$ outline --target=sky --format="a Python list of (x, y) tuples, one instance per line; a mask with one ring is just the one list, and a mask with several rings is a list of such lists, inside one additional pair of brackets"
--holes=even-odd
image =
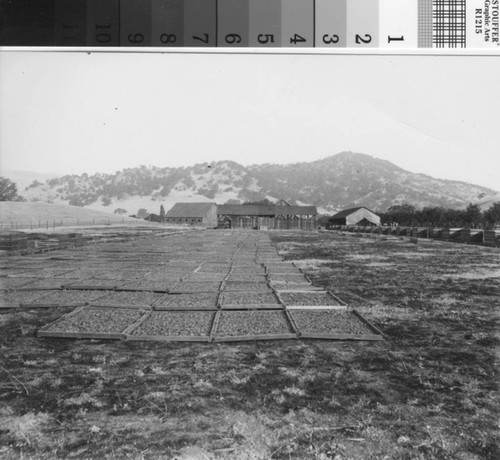
[(232, 160), (245, 165), (259, 163), (291, 163), (321, 159), (343, 151), (355, 151), (388, 160), (405, 169), (439, 178), (464, 181), (500, 190), (500, 56), (455, 56), (243, 54), (157, 53), (17, 52), (4, 48), (0, 53), (0, 170), (17, 170), (58, 174), (108, 172), (141, 165), (168, 166), (187, 166), (201, 162)]

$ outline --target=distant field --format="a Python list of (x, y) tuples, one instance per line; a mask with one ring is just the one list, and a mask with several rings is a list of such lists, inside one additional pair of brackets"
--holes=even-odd
[(0, 202), (0, 223), (9, 225), (13, 222), (19, 225), (29, 226), (31, 221), (36, 226), (39, 222), (44, 223), (49, 222), (49, 226), (56, 220), (56, 225), (60, 225), (62, 219), (64, 225), (90, 224), (93, 223), (118, 223), (127, 222), (134, 223), (138, 220), (129, 217), (116, 215), (95, 210), (75, 206), (50, 204), (46, 203), (32, 202)]

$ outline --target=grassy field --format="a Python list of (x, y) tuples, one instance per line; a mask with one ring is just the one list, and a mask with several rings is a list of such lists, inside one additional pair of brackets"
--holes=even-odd
[(285, 259), (294, 260), (319, 285), (326, 287), (357, 309), (385, 334), (385, 342), (274, 341), (222, 344), (117, 342), (94, 340), (35, 339), (34, 330), (72, 309), (65, 308), (0, 310), (0, 459), (32, 458), (257, 459), (499, 459), (498, 329), (500, 250), (492, 248), (424, 241), (417, 245), (400, 239), (360, 238), (333, 233), (269, 232), (271, 238)]
[(55, 220), (58, 226), (62, 220), (65, 225), (75, 225), (77, 221), (88, 224), (94, 221), (101, 224), (106, 223), (114, 223), (131, 222), (136, 220), (126, 216), (122, 217), (114, 214), (85, 208), (76, 206), (62, 205), (34, 202), (0, 202), (0, 222), (6, 225), (12, 222), (20, 224), (29, 225), (31, 221), (35, 227), (40, 221), (43, 225), (48, 221), (51, 226)]

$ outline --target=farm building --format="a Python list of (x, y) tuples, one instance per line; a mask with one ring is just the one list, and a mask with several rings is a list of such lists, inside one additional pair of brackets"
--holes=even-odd
[(143, 219), (152, 222), (161, 222), (162, 220), (160, 216), (156, 214), (153, 213), (149, 214)]
[(218, 224), (218, 228), (241, 228), (270, 229), (302, 229), (311, 230), (316, 228), (316, 221), (317, 211), (315, 206), (291, 206), (282, 200), (279, 205), (240, 205), (226, 204), (217, 206)]
[(328, 219), (328, 226), (339, 225), (349, 225), (372, 226), (380, 226), (380, 217), (365, 207), (355, 207), (357, 208), (352, 208), (341, 211)]
[(217, 228), (217, 205), (214, 203), (204, 203), (176, 203), (166, 214), (164, 218), (165, 223), (195, 226), (202, 226), (206, 228)]

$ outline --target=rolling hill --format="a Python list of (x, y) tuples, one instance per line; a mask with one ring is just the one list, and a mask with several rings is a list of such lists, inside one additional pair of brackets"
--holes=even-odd
[(92, 209), (63, 205), (52, 204), (36, 202), (0, 202), (0, 222), (4, 225), (12, 222), (28, 224), (31, 222), (36, 227), (39, 223), (43, 224), (47, 222), (51, 225), (55, 220), (57, 226), (61, 220), (67, 225), (78, 222), (82, 224), (89, 224), (93, 222), (103, 224), (105, 223), (116, 224), (124, 222), (131, 223), (137, 222), (137, 219), (115, 215)]
[(125, 209), (128, 214), (135, 214), (140, 207), (158, 213), (161, 203), (168, 210), (175, 202), (204, 201), (224, 203), (230, 200), (253, 201), (267, 198), (272, 200), (283, 199), (296, 204), (310, 204), (318, 206), (320, 212), (331, 213), (344, 208), (363, 205), (375, 210), (384, 211), (392, 205), (408, 203), (417, 207), (440, 206), (459, 209), (466, 207), (468, 203), (488, 203), (496, 198), (497, 191), (481, 186), (463, 182), (437, 179), (426, 175), (411, 173), (390, 162), (359, 153), (344, 152), (316, 161), (282, 165), (268, 164), (244, 166), (232, 161), (222, 161), (175, 168), (143, 166), (121, 170), (113, 174), (69, 175), (34, 182), (18, 192), (28, 200), (80, 206), (111, 212), (118, 208)]

